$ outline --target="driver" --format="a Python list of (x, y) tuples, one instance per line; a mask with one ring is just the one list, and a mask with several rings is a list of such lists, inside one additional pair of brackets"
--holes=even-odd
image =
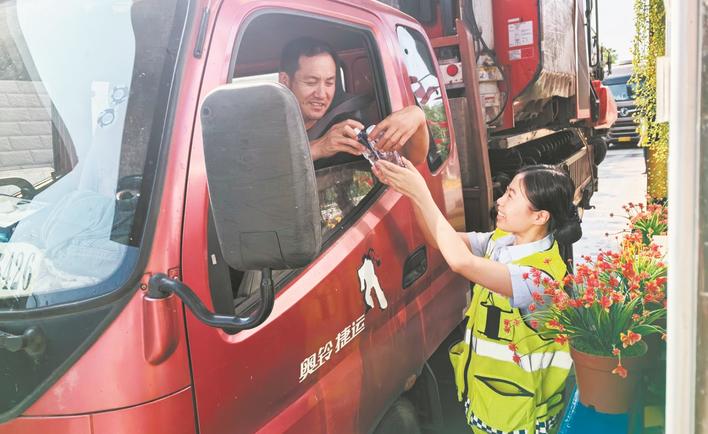
[[(279, 82), (289, 88), (298, 100), (306, 128), (309, 132), (328, 111), (334, 98), (337, 78), (338, 60), (333, 48), (324, 42), (312, 38), (304, 37), (293, 40), (284, 47), (281, 58)], [(377, 124), (370, 136), (377, 140), (377, 149), (383, 151), (398, 151), (416, 165), (423, 162), (428, 152), (429, 138), (424, 112), (417, 106), (413, 105), (394, 112)], [(332, 125), (321, 137), (311, 138), (310, 142), (311, 156), (315, 161), (344, 153), (356, 156), (362, 155), (365, 149), (356, 139), (355, 129), (364, 130), (365, 126), (355, 119), (346, 119)]]

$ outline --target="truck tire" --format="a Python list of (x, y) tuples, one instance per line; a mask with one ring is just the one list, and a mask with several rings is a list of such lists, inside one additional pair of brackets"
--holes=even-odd
[(590, 143), (593, 145), (594, 155), (594, 161), (595, 165), (599, 165), (605, 158), (608, 150), (608, 144), (606, 138), (599, 136), (595, 136), (590, 139)]
[(400, 397), (392, 405), (385, 414), (373, 434), (421, 434), (421, 429), (416, 415), (415, 408), (408, 398)]

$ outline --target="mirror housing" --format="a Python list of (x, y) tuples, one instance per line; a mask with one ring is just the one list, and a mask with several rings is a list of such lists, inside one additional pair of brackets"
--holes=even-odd
[(297, 100), (289, 89), (277, 83), (223, 85), (209, 93), (202, 104), (201, 115), (205, 165), (216, 231), (224, 259), (229, 266), (239, 270), (300, 268), (309, 264), (321, 249), (320, 212), (313, 163), (304, 124)]

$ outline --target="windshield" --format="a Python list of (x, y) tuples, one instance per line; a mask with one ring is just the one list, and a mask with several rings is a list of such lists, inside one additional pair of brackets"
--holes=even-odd
[(610, 89), (616, 101), (628, 101), (634, 99), (634, 92), (633, 85), (629, 85), (625, 82), (626, 83), (609, 84), (607, 85)]
[(28, 309), (95, 297), (118, 288), (130, 276), (137, 259), (153, 174), (154, 157), (165, 121), (166, 101), (175, 64), (176, 49), (186, 10), (175, 0), (124, 0), (102, 1), (76, 0), (0, 0), (0, 309)]

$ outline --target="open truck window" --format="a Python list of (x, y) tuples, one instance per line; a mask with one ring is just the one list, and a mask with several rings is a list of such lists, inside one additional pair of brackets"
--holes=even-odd
[[(231, 81), (235, 83), (277, 82), (282, 49), (288, 42), (301, 37), (313, 37), (331, 45), (339, 58), (335, 93), (329, 110), (315, 126), (324, 134), (333, 124), (349, 118), (356, 119), (366, 126), (375, 124), (390, 112), (380, 71), (375, 68), (377, 55), (371, 34), (365, 30), (327, 19), (282, 13), (265, 13), (252, 18), (238, 38), (235, 45)], [(315, 162), (317, 186), (320, 205), (321, 225), (325, 247), (334, 240), (363, 213), (381, 188), (372, 172), (369, 162), (362, 157), (339, 155)], [(221, 312), (242, 314), (257, 305), (261, 271), (242, 272), (225, 266), (215, 236), (212, 222), (209, 231), (210, 279), (214, 306)], [(301, 270), (274, 270), (273, 275), (277, 290), (281, 288), (291, 279)]]

